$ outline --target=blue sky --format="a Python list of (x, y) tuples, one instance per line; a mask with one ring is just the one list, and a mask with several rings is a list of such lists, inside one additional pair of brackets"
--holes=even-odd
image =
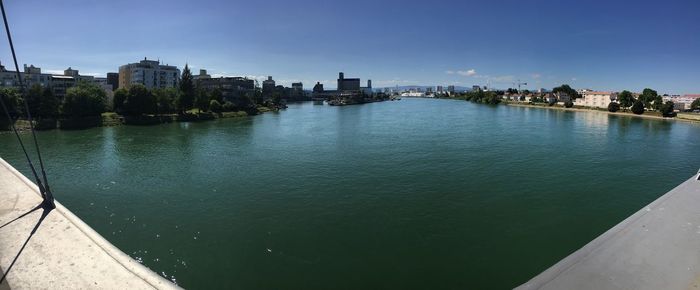
[[(486, 0), (478, 1), (309, 1), (268, 0), (264, 1), (106, 1), (96, 0), (72, 1), (5, 0), (20, 64), (33, 64), (48, 72), (61, 71), (70, 66), (84, 74), (102, 75), (110, 71), (117, 71), (119, 65), (140, 60), (146, 57), (181, 67), (187, 62), (194, 69), (206, 68), (211, 74), (261, 77), (270, 75), (287, 86), (293, 81), (303, 81), (307, 89), (319, 80), (332, 88), (340, 70), (350, 77), (371, 78), (375, 87), (401, 85), (487, 85), (506, 89), (519, 79), (530, 84), (526, 88), (551, 88), (565, 82), (575, 87), (603, 90), (640, 90), (647, 86), (664, 93), (700, 93), (700, 0), (674, 1), (523, 1)], [(10, 52), (4, 39), (0, 49), (0, 61), (7, 67), (11, 66)]]

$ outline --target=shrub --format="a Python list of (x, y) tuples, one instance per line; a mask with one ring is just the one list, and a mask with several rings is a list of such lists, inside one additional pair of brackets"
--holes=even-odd
[(608, 111), (611, 112), (616, 112), (620, 110), (620, 104), (616, 102), (610, 102), (608, 106)]
[(675, 117), (674, 107), (674, 103), (671, 101), (667, 101), (666, 103), (662, 104), (660, 108), (661, 112), (664, 117)]
[(632, 106), (632, 108), (631, 109), (634, 114), (640, 115), (644, 113), (644, 105), (642, 101), (638, 100), (636, 100)]
[(570, 101), (565, 102), (565, 104), (564, 104), (566, 108), (571, 108), (575, 105), (574, 104), (573, 102), (569, 100)]
[(232, 102), (226, 101), (223, 105), (222, 107), (223, 111), (235, 111), (237, 110), (236, 106)]
[(211, 100), (209, 106), (209, 107), (212, 112), (218, 113), (222, 111), (222, 105), (216, 100)]

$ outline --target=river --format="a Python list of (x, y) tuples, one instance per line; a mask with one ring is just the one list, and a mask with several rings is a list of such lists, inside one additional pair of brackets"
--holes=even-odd
[[(194, 289), (228, 288), (239, 289), (464, 289), (468, 288), (495, 289), (515, 287), (531, 278), (696, 173), (700, 164), (700, 124), (614, 116), (596, 112), (575, 112), (504, 106), (488, 106), (453, 100), (405, 99), (400, 101), (341, 107), (320, 106), (309, 103), (293, 104), (285, 111), (247, 118), (147, 126), (104, 127), (77, 131), (47, 131), (38, 133), (53, 190), (57, 199), (120, 249), (183, 287)], [(28, 170), (13, 135), (4, 133), (0, 135), (0, 156), (26, 174)]]

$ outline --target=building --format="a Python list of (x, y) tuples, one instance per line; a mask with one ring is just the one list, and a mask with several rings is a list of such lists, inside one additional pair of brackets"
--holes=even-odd
[(51, 87), (54, 95), (58, 97), (63, 97), (66, 95), (67, 89), (76, 85), (75, 78), (71, 76), (59, 75), (51, 75)]
[[(564, 105), (568, 102), (572, 101), (572, 97), (568, 94), (564, 92), (559, 92), (555, 94), (557, 101), (558, 104), (560, 105)], [(607, 108), (607, 105), (606, 106)]]
[(114, 72), (110, 72), (106, 74), (107, 82), (107, 83), (111, 85), (112, 86), (112, 90), (115, 91), (119, 88), (119, 74)]
[(295, 82), (297, 83), (292, 83), (292, 87), (288, 95), (289, 100), (294, 101), (299, 101), (306, 100), (306, 95), (303, 89), (303, 83), (299, 82)]
[(19, 87), (17, 75), (15, 71), (8, 71), (5, 67), (5, 66), (0, 63), (0, 87)]
[[(24, 63), (24, 72), (22, 75), (24, 81), (24, 85), (28, 88), (36, 84), (38, 84), (45, 88), (51, 86), (51, 74), (45, 74), (41, 72), (41, 68), (37, 67), (33, 65), (28, 66)], [(17, 83), (16, 86), (19, 87), (19, 83)]]
[(267, 80), (262, 81), (262, 94), (264, 98), (270, 98), (275, 89), (276, 85), (276, 83), (272, 78), (272, 76), (268, 76)]
[(199, 73), (198, 75), (194, 75), (193, 78), (194, 80), (203, 79), (207, 79), (211, 78), (211, 75), (208, 74), (206, 70), (207, 69), (200, 69)]
[[(55, 75), (42, 73), (40, 68), (33, 65), (27, 66), (25, 63), (23, 70), (20, 74), (23, 80), (25, 87), (28, 88), (37, 84), (44, 88), (50, 88), (55, 96), (61, 98), (65, 96), (67, 89), (76, 85), (78, 81), (94, 82), (94, 76), (84, 76), (79, 74), (80, 71), (69, 68), (65, 70), (63, 75)], [(0, 87), (20, 88), (20, 84), (18, 80), (16, 71), (8, 71), (4, 66), (0, 65)]]
[(337, 80), (337, 90), (340, 91), (359, 91), (360, 89), (360, 79), (358, 78), (346, 78), (345, 79), (343, 71), (339, 73), (339, 77)]
[(670, 96), (666, 95), (662, 96), (663, 102), (672, 101), (674, 104), (674, 109), (681, 111), (690, 110), (692, 104), (696, 99), (700, 98), (700, 94), (687, 94), (682, 96), (678, 95), (672, 95)]
[(360, 87), (360, 78), (345, 78), (344, 73), (340, 71), (337, 81), (337, 90), (324, 90), (322, 84), (318, 83), (314, 86), (313, 97), (315, 99), (324, 98), (328, 99), (333, 98), (339, 98), (356, 97), (364, 95), (367, 96), (373, 96), (372, 85), (372, 81), (368, 79), (366, 87)]
[(443, 93), (444, 91), (444, 90), (443, 86), (437, 86), (437, 92), (439, 93)]
[(65, 70), (64, 71), (64, 76), (68, 76), (73, 77), (76, 82), (84, 81), (89, 82), (94, 82), (95, 78), (94, 76), (90, 76), (80, 75), (78, 70), (73, 69), (70, 67)]
[(595, 108), (607, 108), (611, 102), (617, 102), (617, 93), (611, 92), (606, 92), (586, 90), (580, 91), (581, 97), (575, 100), (575, 105), (588, 107)]
[(455, 92), (455, 86), (453, 85), (449, 85), (447, 90), (449, 94), (454, 94)]
[(199, 75), (192, 77), (198, 86), (202, 89), (212, 91), (210, 90), (218, 89), (221, 91), (223, 99), (239, 106), (248, 105), (248, 99), (244, 97), (247, 95), (252, 98), (255, 90), (255, 84), (254, 80), (243, 77), (216, 77), (212, 78), (206, 71), (202, 69)]
[(132, 63), (120, 66), (119, 71), (119, 88), (128, 88), (133, 84), (141, 84), (150, 89), (157, 88), (172, 88), (177, 87), (180, 79), (180, 71), (176, 66), (161, 65), (159, 61), (148, 60), (144, 58), (145, 59), (137, 63)]

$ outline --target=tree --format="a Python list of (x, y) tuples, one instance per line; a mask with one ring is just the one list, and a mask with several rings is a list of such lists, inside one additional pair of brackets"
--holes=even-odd
[[(282, 97), (282, 93), (278, 90), (274, 90), (272, 93), (272, 101), (273, 105), (278, 106), (281, 104)], [(361, 92), (360, 97), (362, 98), (366, 97), (366, 94), (363, 92)]]
[(186, 65), (183, 71), (182, 78), (180, 82), (180, 93), (177, 100), (177, 106), (178, 110), (182, 113), (192, 108), (194, 104), (195, 94), (193, 80), (191, 72), (187, 64)]
[(635, 100), (631, 92), (624, 90), (618, 95), (618, 99), (621, 107), (625, 109), (625, 110), (631, 106), (632, 106), (635, 101)]
[[(639, 97), (639, 98), (644, 104), (645, 108), (650, 108), (652, 107), (652, 103), (656, 98), (658, 95), (657, 91), (653, 90), (649, 88), (645, 88), (642, 92), (642, 93)], [(659, 106), (661, 103), (660, 101)]]
[(660, 109), (661, 112), (664, 117), (673, 117), (675, 116), (674, 109), (674, 104), (672, 101), (668, 101), (662, 105)]
[(178, 91), (173, 88), (167, 88), (165, 89), (156, 89), (152, 91), (153, 94), (156, 100), (157, 106), (157, 112), (160, 114), (169, 113), (175, 110), (174, 104), (177, 99), (178, 95)]
[(487, 92), (484, 97), (481, 101), (483, 103), (495, 105), (501, 102), (501, 98), (496, 94), (493, 92)]
[(640, 100), (636, 100), (632, 106), (632, 108), (631, 109), (634, 114), (640, 115), (644, 113), (644, 103)]
[(565, 105), (566, 108), (571, 108), (575, 105), (574, 104), (571, 100), (567, 100), (569, 101), (566, 101), (564, 105)]
[(259, 82), (256, 78), (255, 83), (253, 94), (251, 98), (253, 102), (253, 103), (258, 105), (263, 103), (264, 99), (262, 94), (262, 90), (260, 86)]
[(654, 98), (653, 103), (653, 108), (658, 111), (661, 111), (663, 106), (664, 105), (662, 96), (658, 95), (657, 94)]
[[(17, 118), (20, 112), (19, 107), (19, 95), (15, 89), (9, 88), (0, 88), (0, 97), (3, 103), (6, 107), (7, 111), (12, 118)], [(0, 120), (5, 120), (6, 116), (4, 111), (1, 111), (0, 114), (2, 114)]]
[(127, 92), (129, 91), (124, 88), (119, 88), (114, 92), (113, 103), (113, 111), (119, 114), (123, 114), (124, 112), (124, 102), (125, 102), (127, 98), (129, 93)]
[(54, 96), (52, 90), (49, 88), (45, 88), (43, 91), (41, 101), (39, 107), (38, 116), (41, 118), (56, 118), (59, 114), (59, 110), (60, 102), (58, 98)]
[(130, 86), (128, 93), (127, 99), (124, 103), (124, 114), (128, 115), (132, 115), (136, 116), (146, 114), (153, 114), (157, 112), (157, 103), (156, 99), (152, 93), (143, 85), (139, 84), (135, 84)]
[[(24, 95), (25, 100), (27, 101), (27, 105), (31, 114), (32, 118), (39, 118), (38, 114), (41, 101), (43, 94), (43, 89), (40, 84), (36, 83), (29, 88)], [(25, 114), (26, 116), (26, 111)]]
[(691, 109), (693, 110), (700, 109), (700, 98), (696, 99), (691, 103)]
[(608, 111), (611, 112), (615, 112), (619, 111), (620, 107), (620, 104), (616, 102), (610, 102), (608, 106)]
[(98, 86), (94, 84), (86, 82), (80, 82), (77, 86), (68, 88), (61, 109), (63, 115), (69, 118), (73, 118), (97, 116), (104, 112), (105, 106), (104, 102), (105, 92)]
[(222, 91), (218, 88), (214, 88), (211, 92), (210, 94), (210, 98), (211, 100), (215, 100), (220, 103), (220, 104), (224, 102), (223, 97)]
[(195, 102), (195, 106), (199, 109), (200, 112), (204, 111), (208, 111), (210, 102), (210, 99), (209, 94), (206, 90), (198, 89), (197, 90)]
[(217, 100), (213, 99), (210, 102), (210, 103), (209, 107), (212, 112), (219, 113), (222, 111), (222, 105)]
[(36, 119), (47, 118), (54, 118), (58, 115), (59, 100), (54, 96), (50, 88), (44, 88), (39, 84), (33, 84), (30, 88), (24, 95), (32, 117)]
[(561, 85), (561, 86), (553, 88), (552, 92), (555, 94), (560, 93), (560, 92), (565, 93), (569, 96), (570, 96), (572, 100), (580, 97), (580, 96), (577, 91), (572, 88), (567, 84), (566, 84)]

